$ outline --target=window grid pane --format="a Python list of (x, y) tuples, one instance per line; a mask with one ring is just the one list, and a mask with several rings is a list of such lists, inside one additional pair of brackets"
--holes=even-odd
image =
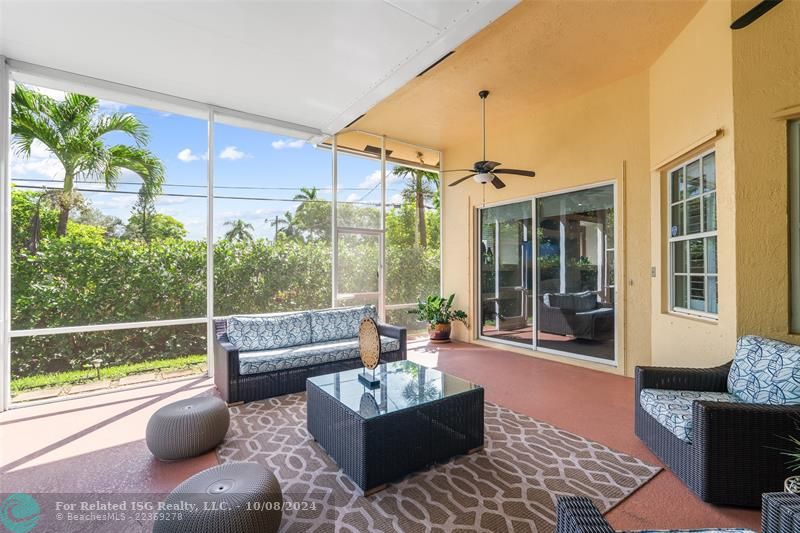
[(706, 240), (706, 272), (710, 274), (717, 274), (717, 237), (707, 237)]
[(676, 308), (687, 308), (688, 295), (687, 280), (687, 275), (676, 275), (674, 279), (673, 290), (673, 306)]
[(701, 190), (700, 160), (696, 160), (686, 166), (686, 194), (687, 198), (691, 198), (700, 194)]
[(704, 276), (690, 276), (690, 309), (697, 311), (705, 311), (705, 280)]
[(716, 189), (715, 160), (715, 153), (711, 153), (703, 157), (703, 191), (706, 192), (712, 191)]
[(695, 198), (686, 202), (686, 234), (689, 235), (701, 232), (701, 221), (702, 217), (701, 208), (702, 204), (700, 198)]
[(716, 193), (713, 192), (703, 197), (703, 228), (705, 232), (717, 230), (716, 203)]
[(687, 241), (680, 241), (672, 243), (673, 253), (673, 272), (678, 273), (687, 273), (687, 258), (686, 249)]

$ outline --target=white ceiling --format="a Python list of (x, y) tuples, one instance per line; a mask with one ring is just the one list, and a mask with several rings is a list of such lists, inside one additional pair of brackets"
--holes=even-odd
[(515, 5), (519, 0), (254, 0), (245, 1), (189, 0), (0, 0), (0, 53), (9, 58), (304, 126), (299, 130), (335, 133), (414, 77), (425, 68)]

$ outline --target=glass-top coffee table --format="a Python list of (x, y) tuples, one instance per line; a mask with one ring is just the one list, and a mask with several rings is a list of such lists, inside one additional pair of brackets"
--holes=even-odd
[(378, 365), (374, 375), (380, 379), (380, 386), (371, 390), (358, 379), (361, 368), (307, 379), (307, 427), (312, 436), (366, 495), (385, 487), (390, 482), (437, 462), (443, 462), (456, 455), (474, 452), (483, 446), (484, 432), (484, 391), (482, 387), (457, 377), (405, 360)]

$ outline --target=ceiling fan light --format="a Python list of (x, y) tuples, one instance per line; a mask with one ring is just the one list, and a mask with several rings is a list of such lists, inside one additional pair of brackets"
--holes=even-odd
[(494, 178), (494, 176), (490, 173), (476, 173), (473, 179), (478, 183), (483, 184), (490, 183)]

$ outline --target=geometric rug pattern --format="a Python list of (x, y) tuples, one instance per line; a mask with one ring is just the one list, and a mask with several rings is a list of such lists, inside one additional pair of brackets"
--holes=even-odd
[(381, 531), (392, 532), (464, 532), (471, 531), (552, 533), (555, 528), (555, 503), (557, 495), (582, 495), (591, 498), (602, 512), (608, 511), (656, 475), (661, 468), (548, 424), (488, 402), (485, 406), (485, 442), (482, 450), (410, 475), (366, 498), (307, 433), (305, 393), (299, 393), (231, 407), (230, 429), (218, 452), (221, 462), (252, 461), (265, 465), (275, 474), (281, 485), (286, 503), (281, 530), (287, 532)]

